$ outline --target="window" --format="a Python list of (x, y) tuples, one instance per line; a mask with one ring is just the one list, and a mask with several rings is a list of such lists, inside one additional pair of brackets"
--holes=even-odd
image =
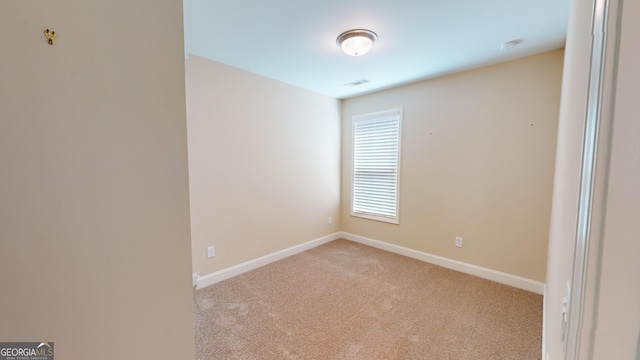
[(381, 221), (397, 224), (399, 223), (398, 210), (400, 143), (402, 108), (398, 108), (385, 111), (353, 116), (353, 163), (352, 204), (351, 215)]

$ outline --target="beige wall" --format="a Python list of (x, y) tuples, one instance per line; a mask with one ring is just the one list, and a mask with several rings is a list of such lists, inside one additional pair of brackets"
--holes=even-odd
[[(426, 81), (343, 101), (342, 207), (342, 227), (344, 231), (441, 256), (540, 281), (545, 281), (547, 245), (563, 55), (563, 51), (559, 50), (493, 66)], [(356, 115), (400, 106), (404, 108), (402, 140), (400, 207), (400, 226), (350, 216), (352, 135), (351, 118)], [(456, 236), (464, 237), (464, 248), (456, 248), (453, 243)]]
[[(639, 105), (636, 97), (640, 91), (640, 74), (636, 65), (640, 52), (638, 43), (640, 7), (637, 3), (625, 2), (621, 18), (618, 74), (614, 70), (614, 58), (618, 48), (615, 43), (618, 2), (613, 1), (609, 14), (608, 44), (604, 77), (602, 121), (600, 129), (598, 162), (596, 168), (591, 234), (585, 276), (584, 312), (580, 318), (571, 318), (575, 322), (582, 321), (580, 335), (569, 334), (570, 345), (579, 341), (579, 354), (576, 359), (640, 359), (640, 269), (637, 221), (640, 210), (640, 141)], [(545, 342), (549, 359), (561, 359), (565, 357), (560, 332), (561, 317), (560, 305), (565, 292), (566, 281), (571, 279), (576, 235), (576, 212), (578, 201), (581, 151), (587, 95), (593, 2), (573, 1), (567, 44), (558, 147), (550, 240), (545, 323)]]
[[(604, 230), (599, 277), (600, 282), (595, 295), (596, 308), (593, 314), (595, 329), (593, 359), (640, 359), (640, 241), (638, 221), (640, 217), (640, 106), (638, 99), (640, 92), (640, 71), (637, 66), (640, 55), (640, 4), (636, 2), (625, 2), (623, 9), (619, 56), (619, 64), (615, 94), (613, 126), (606, 198)], [(610, 51), (615, 50), (612, 44)], [(611, 16), (618, 16), (614, 12)]]
[[(340, 157), (340, 101), (222, 64), (191, 55), (186, 64), (191, 212), (193, 255), (193, 271), (204, 275), (339, 231)], [(206, 247), (212, 245), (216, 246), (216, 256), (210, 259), (206, 258)], [(333, 225), (328, 225), (328, 216), (333, 217)]]
[(572, 1), (568, 35), (566, 44), (560, 117), (558, 127), (558, 139), (551, 220), (550, 227), (544, 321), (545, 327), (545, 346), (551, 360), (564, 358), (563, 344), (561, 340), (562, 318), (562, 300), (566, 293), (566, 282), (571, 280), (576, 234), (578, 199), (580, 184), (581, 158), (589, 74), (589, 59), (591, 39), (590, 32), (592, 3), (588, 1)]
[[(0, 33), (3, 39), (0, 54), (0, 319), (0, 341), (54, 341), (57, 359), (192, 359), (194, 355), (190, 252), (182, 16), (181, 1), (159, 0), (151, 2), (109, 1), (62, 1), (52, 2), (30, 1), (4, 1), (0, 3)], [(59, 33), (53, 47), (47, 44), (42, 32), (46, 27)]]

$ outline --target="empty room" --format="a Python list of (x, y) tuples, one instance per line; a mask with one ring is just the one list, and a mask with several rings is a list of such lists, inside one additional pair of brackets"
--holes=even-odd
[[(187, 110), (192, 246), (196, 293), (196, 355), (200, 359), (257, 358), (541, 358), (542, 308), (562, 74), (564, 40), (568, 18), (568, 3), (543, 22), (524, 13), (511, 34), (504, 24), (492, 42), (490, 35), (475, 35), (474, 42), (485, 42), (482, 56), (492, 56), (494, 64), (472, 64), (470, 45), (453, 48), (428, 34), (458, 20), (452, 27), (487, 28), (484, 17), (472, 17), (486, 5), (449, 15), (457, 8), (452, 4), (433, 14), (428, 5), (412, 2), (374, 5), (329, 3), (309, 4), (302, 8), (256, 3), (249, 13), (241, 5), (185, 3)], [(370, 167), (389, 166), (393, 179), (375, 179), (357, 189), (355, 155), (355, 124), (362, 116), (365, 123), (391, 117), (395, 143), (380, 145), (373, 150), (382, 160)], [(370, 52), (358, 57), (344, 54), (336, 37), (351, 27), (370, 27), (374, 33)], [(509, 285), (495, 288), (491, 282), (477, 282), (411, 261), (401, 265), (354, 243), (368, 245)], [(234, 276), (319, 245), (288, 268), (285, 261), (227, 281)], [(544, 44), (528, 44), (517, 35), (534, 43), (536, 25), (545, 31), (556, 23), (557, 33)], [(447, 35), (448, 43), (468, 41), (469, 33), (460, 30), (460, 39)], [(378, 18), (386, 19), (387, 33), (378, 28)], [(313, 20), (303, 17), (300, 11), (315, 13)], [(210, 35), (203, 38), (199, 32), (206, 28)], [(364, 193), (361, 205), (354, 195)], [(507, 16), (496, 14), (491, 23)], [(393, 272), (397, 267), (414, 271)], [(392, 153), (378, 154), (391, 146)], [(252, 71), (263, 67), (262, 76)], [(535, 4), (537, 10), (550, 4)], [(523, 27), (529, 18), (531, 29)], [(392, 166), (384, 160), (394, 157)]]
[(638, 359), (640, 355), (640, 300), (637, 217), (640, 211), (638, 119), (640, 4), (618, 1), (359, 1), (244, 1), (70, 2), (1, 2), (0, 23), (4, 44), (0, 53), (0, 287), (0, 355), (45, 345), (61, 359), (165, 358), (169, 359)]

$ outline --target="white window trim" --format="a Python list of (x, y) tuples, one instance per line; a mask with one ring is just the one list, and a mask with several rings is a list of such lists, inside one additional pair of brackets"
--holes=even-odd
[[(399, 224), (400, 214), (400, 188), (401, 166), (402, 128), (403, 108), (400, 107), (387, 110), (357, 115), (352, 116), (352, 143), (351, 196), (350, 212), (351, 216), (395, 224)], [(395, 217), (378, 214), (361, 212), (354, 212), (355, 182), (355, 126), (356, 122), (378, 119), (393, 116), (398, 116), (398, 146), (397, 155), (396, 178), (396, 205)]]

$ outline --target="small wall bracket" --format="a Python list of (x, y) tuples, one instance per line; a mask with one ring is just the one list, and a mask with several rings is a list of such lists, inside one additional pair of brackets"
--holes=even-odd
[(48, 44), (53, 45), (53, 41), (56, 39), (57, 35), (55, 32), (56, 31), (51, 31), (48, 29), (47, 29), (43, 32), (48, 41)]

